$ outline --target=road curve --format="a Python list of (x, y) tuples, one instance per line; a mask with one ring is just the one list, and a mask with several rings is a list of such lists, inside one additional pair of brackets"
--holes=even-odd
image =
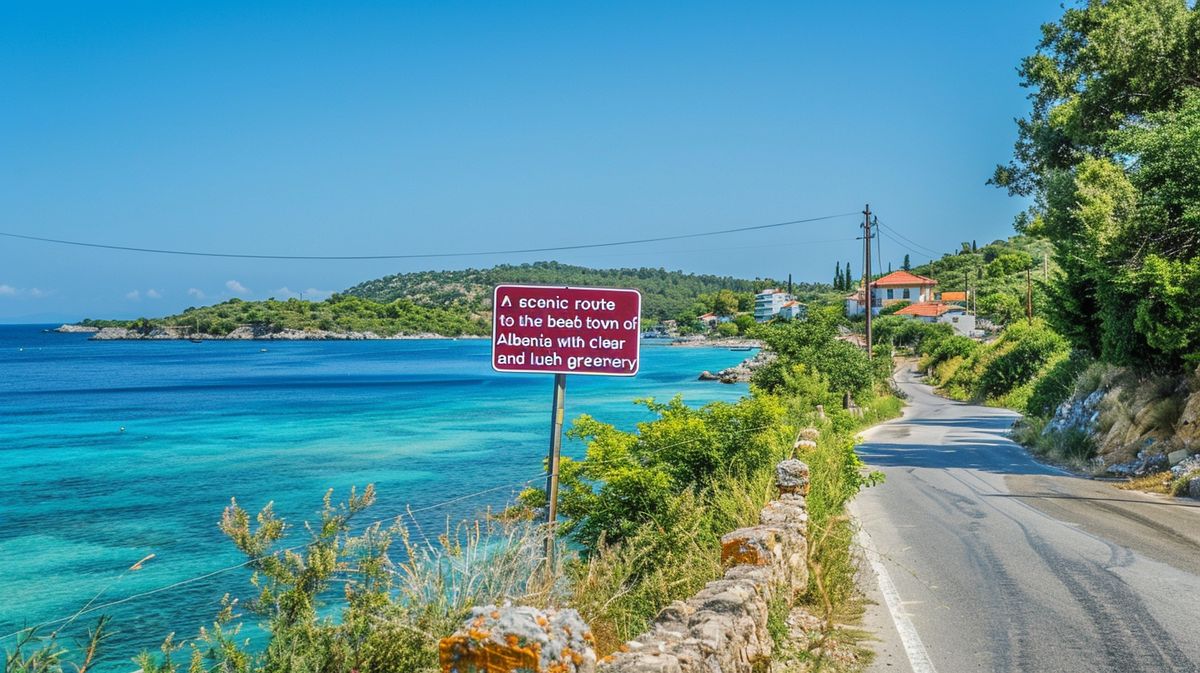
[[(865, 490), (852, 505), (882, 568), (895, 614), (881, 636), (885, 653), (870, 670), (964, 673), (969, 671), (1088, 672), (1200, 672), (1200, 503), (1117, 490), (1105, 483), (1074, 477), (1038, 463), (1005, 435), (1017, 415), (1008, 410), (958, 403), (937, 396), (908, 369), (898, 372), (898, 382), (910, 399), (903, 417), (865, 431), (859, 451), (865, 463), (886, 473), (885, 484)], [(907, 648), (897, 642), (905, 631)]]

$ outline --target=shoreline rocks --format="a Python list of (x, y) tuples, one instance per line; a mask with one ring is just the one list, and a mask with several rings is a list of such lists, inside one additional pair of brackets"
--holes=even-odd
[(698, 380), (705, 381), (718, 381), (722, 383), (729, 384), (749, 382), (754, 371), (772, 362), (777, 357), (772, 351), (759, 350), (755, 355), (732, 367), (721, 370), (715, 373), (705, 370), (699, 375)]
[(71, 324), (65, 324), (53, 329), (52, 332), (65, 333), (96, 333), (101, 329), (96, 327), (83, 325)]

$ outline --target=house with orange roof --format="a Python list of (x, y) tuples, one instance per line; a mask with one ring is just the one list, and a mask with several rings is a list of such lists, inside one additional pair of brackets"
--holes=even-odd
[(800, 302), (791, 299), (783, 304), (776, 315), (781, 318), (792, 320), (793, 319), (800, 319), (804, 318), (807, 312), (807, 306)]
[(972, 336), (975, 331), (975, 315), (960, 305), (943, 301), (934, 301), (907, 305), (894, 313), (898, 316), (904, 316), (930, 323), (943, 322), (951, 325), (957, 334), (965, 336)]
[[(876, 316), (883, 307), (905, 301), (916, 304), (934, 301), (934, 288), (939, 284), (936, 280), (903, 270), (899, 270), (888, 274), (870, 283), (872, 314)], [(861, 289), (845, 298), (847, 315), (853, 316), (865, 314), (866, 306), (866, 295)]]

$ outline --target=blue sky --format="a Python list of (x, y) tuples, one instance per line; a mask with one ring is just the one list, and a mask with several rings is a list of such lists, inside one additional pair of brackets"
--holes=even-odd
[[(988, 241), (1010, 235), (1012, 216), (1026, 205), (983, 183), (994, 165), (1010, 156), (1014, 119), (1027, 109), (1014, 67), (1038, 40), (1038, 25), (1059, 15), (1058, 2), (1017, 1), (1001, 3), (789, 2), (719, 3), (403, 3), (70, 2), (0, 4), (0, 231), (122, 245), (268, 254), (400, 254), (469, 251), (610, 241), (761, 224), (859, 210), (868, 201), (880, 219), (924, 246), (949, 250), (964, 240)], [(158, 315), (234, 296), (265, 298), (305, 290), (311, 297), (391, 272), (553, 259), (592, 266), (653, 266), (699, 272), (828, 281), (836, 259), (861, 267), (856, 221), (844, 219), (739, 235), (558, 254), (367, 262), (248, 261), (170, 257), (63, 247), (0, 238), (0, 322)], [(883, 257), (897, 265), (907, 251), (884, 239)]]

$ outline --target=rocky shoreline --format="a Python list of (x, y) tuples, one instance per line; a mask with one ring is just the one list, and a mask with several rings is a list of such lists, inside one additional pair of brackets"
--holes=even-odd
[(167, 326), (144, 330), (115, 327), (100, 328), (78, 325), (63, 325), (53, 331), (63, 333), (92, 333), (90, 340), (105, 341), (132, 340), (251, 340), (277, 341), (362, 340), (413, 340), (436, 339), (487, 339), (487, 336), (469, 335), (454, 337), (432, 333), (381, 335), (370, 331), (358, 332), (343, 332), (324, 330), (301, 330), (293, 329), (271, 330), (264, 326), (241, 326), (224, 335), (196, 333), (185, 327)]
[(767, 365), (776, 359), (776, 353), (769, 351), (761, 350), (753, 356), (734, 366), (719, 371), (715, 374), (705, 369), (699, 376), (697, 380), (706, 381), (717, 381), (728, 384), (749, 382), (755, 370)]
[(761, 348), (764, 344), (759, 340), (735, 337), (729, 338), (709, 338), (701, 336), (697, 337), (688, 337), (672, 340), (668, 345), (672, 347), (699, 348)]

